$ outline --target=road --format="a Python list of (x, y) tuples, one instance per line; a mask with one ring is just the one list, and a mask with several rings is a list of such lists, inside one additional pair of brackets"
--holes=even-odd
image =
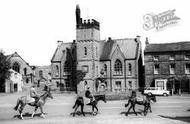
[(25, 115), (23, 120), (17, 119), (18, 112), (14, 111), (13, 108), (15, 104), (17, 98), (24, 94), (0, 94), (0, 124), (18, 124), (22, 123), (31, 124), (61, 124), (59, 123), (68, 124), (109, 124), (126, 124), (124, 123), (131, 124), (145, 124), (143, 123), (150, 124), (183, 124), (190, 123), (190, 95), (181, 96), (157, 97), (157, 102), (152, 104), (152, 113), (148, 113), (145, 117), (142, 112), (143, 108), (142, 106), (136, 105), (136, 111), (138, 112), (138, 116), (135, 115), (131, 109), (131, 111), (128, 116), (125, 116), (127, 109), (123, 107), (127, 100), (117, 101), (109, 101), (106, 103), (100, 101), (98, 105), (99, 111), (100, 112), (97, 116), (93, 116), (90, 114), (91, 108), (86, 105), (84, 110), (86, 114), (86, 118), (78, 114), (74, 118), (70, 115), (73, 111), (72, 107), (74, 103), (76, 96), (75, 94), (53, 94), (54, 99), (49, 99), (44, 107), (44, 110), (46, 114), (46, 119), (41, 118), (39, 115), (39, 109), (33, 120), (30, 116), (34, 109), (27, 105), (24, 111)]

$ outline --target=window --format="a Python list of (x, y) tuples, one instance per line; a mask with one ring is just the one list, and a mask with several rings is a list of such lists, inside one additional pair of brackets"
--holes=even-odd
[(169, 58), (169, 60), (175, 60), (175, 55), (170, 55)]
[(96, 66), (96, 75), (98, 78), (98, 74), (99, 70), (98, 71), (98, 66)]
[(20, 66), (16, 61), (13, 65), (12, 69), (17, 72), (20, 73)]
[(96, 46), (96, 57), (98, 57), (98, 48)]
[(27, 77), (26, 82), (27, 83), (29, 83), (29, 79)]
[(82, 71), (87, 73), (88, 71), (88, 66), (87, 65), (83, 65), (82, 67)]
[(121, 61), (117, 59), (115, 62), (114, 66), (114, 70), (116, 75), (121, 75), (122, 73), (122, 65)]
[(157, 56), (153, 56), (153, 60), (156, 61), (160, 60), (159, 59), (159, 56), (155, 55)]
[(43, 76), (43, 71), (41, 69), (39, 72), (39, 77), (42, 78)]
[(59, 74), (59, 68), (57, 64), (56, 66), (56, 76), (60, 75)]
[(185, 66), (185, 74), (190, 74), (190, 63), (187, 63)]
[(104, 64), (104, 70), (106, 76), (107, 74), (107, 66), (108, 65)]
[(56, 83), (57, 87), (61, 86), (60, 85), (60, 84), (57, 80)]
[(129, 89), (132, 89), (132, 81), (128, 81)]
[(155, 64), (154, 67), (154, 74), (158, 74), (159, 72), (159, 64)]
[(185, 55), (185, 60), (190, 60), (190, 55)]
[(27, 68), (24, 68), (24, 75), (27, 75)]
[(132, 66), (130, 62), (128, 65), (128, 75), (132, 75)]
[(170, 74), (175, 74), (175, 64), (170, 64)]
[(84, 55), (87, 55), (87, 47), (84, 47)]
[(107, 72), (107, 66), (108, 65), (104, 64), (104, 71)]
[(116, 85), (115, 91), (116, 89), (116, 91), (120, 91), (121, 89), (121, 82), (120, 81), (116, 81), (115, 83)]

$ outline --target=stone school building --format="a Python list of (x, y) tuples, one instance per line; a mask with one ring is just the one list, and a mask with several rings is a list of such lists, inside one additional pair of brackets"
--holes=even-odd
[[(109, 37), (108, 40), (100, 40), (100, 23), (94, 19), (90, 20), (83, 20), (80, 14), (80, 9), (78, 5), (76, 7), (76, 39), (72, 42), (63, 43), (62, 41), (58, 41), (58, 45), (52, 58), (51, 63), (52, 81), (58, 89), (63, 90), (71, 90), (84, 91), (89, 87), (92, 92), (99, 92), (103, 91), (112, 92), (125, 92), (131, 89), (137, 89), (141, 85), (143, 77), (142, 56), (140, 36), (133, 38), (117, 39), (113, 39)], [(79, 70), (86, 73), (84, 79), (78, 83), (76, 77), (72, 77), (77, 74)]]

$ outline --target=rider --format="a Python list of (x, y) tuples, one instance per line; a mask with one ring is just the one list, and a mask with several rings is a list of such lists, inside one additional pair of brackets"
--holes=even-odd
[(88, 87), (85, 93), (85, 97), (89, 98), (90, 99), (90, 103), (87, 104), (91, 104), (93, 100), (93, 97), (89, 89), (91, 88), (89, 87)]
[(30, 89), (30, 97), (35, 99), (35, 105), (39, 99), (39, 97), (38, 93), (37, 93), (35, 88), (36, 86), (34, 83)]

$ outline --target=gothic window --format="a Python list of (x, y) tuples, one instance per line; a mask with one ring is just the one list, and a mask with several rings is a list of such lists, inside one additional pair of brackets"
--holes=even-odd
[(87, 47), (84, 47), (84, 55), (87, 55)]
[(17, 72), (20, 73), (20, 66), (16, 61), (13, 65), (12, 69)]
[(57, 64), (56, 66), (56, 76), (60, 75), (59, 74), (59, 68)]
[(98, 48), (96, 46), (96, 57), (98, 57)]
[(24, 75), (27, 75), (27, 68), (24, 68)]
[(121, 75), (122, 73), (122, 63), (118, 58), (115, 62), (114, 66), (114, 70), (116, 75)]
[(107, 66), (108, 65), (104, 64), (104, 71), (107, 72)]
[(132, 66), (130, 62), (128, 65), (128, 75), (131, 75), (132, 73)]

